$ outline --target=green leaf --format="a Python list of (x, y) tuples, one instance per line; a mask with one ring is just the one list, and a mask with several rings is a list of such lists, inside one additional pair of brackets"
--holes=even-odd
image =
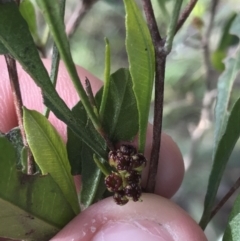
[(94, 154), (91, 149), (89, 149), (83, 142), (83, 147), (81, 152), (82, 158), (81, 157), (82, 163), (82, 187), (80, 195), (80, 201), (81, 209), (83, 210), (90, 206), (96, 200), (101, 198), (103, 194), (106, 189), (105, 185), (103, 181), (103, 174), (102, 173), (93, 160), (93, 154)]
[(57, 184), (55, 183), (50, 175), (42, 176), (38, 175), (28, 176), (16, 170), (16, 157), (14, 148), (5, 137), (0, 137), (0, 177), (1, 175), (0, 184), (0, 237), (24, 240), (32, 240), (36, 241), (49, 240), (54, 235), (74, 217), (75, 215)]
[[(138, 113), (136, 99), (134, 93), (132, 89), (132, 81), (131, 76), (128, 69), (120, 69), (111, 75), (109, 85), (109, 92), (107, 97), (106, 102), (105, 110), (103, 114), (102, 121), (104, 129), (107, 133), (111, 141), (115, 142), (124, 141), (129, 141), (133, 139), (136, 135), (138, 131)], [(101, 101), (102, 89), (96, 94), (96, 100), (98, 104)]]
[[(68, 132), (68, 137), (69, 139), (67, 143), (68, 153), (69, 159), (71, 166), (71, 173), (74, 175), (80, 174), (82, 173), (81, 168), (81, 161), (83, 157), (84, 159), (84, 154), (81, 158), (82, 152), (86, 147), (80, 138), (77, 136), (68, 128), (67, 130)], [(73, 108), (72, 110), (73, 114), (79, 118), (81, 118), (81, 121), (85, 124), (83, 124), (85, 129), (88, 134), (88, 138), (92, 140), (96, 145), (102, 145), (103, 149), (106, 150), (106, 147), (104, 139), (98, 134), (92, 123), (89, 119), (87, 115), (86, 111), (83, 106), (81, 101), (79, 101)], [(105, 150), (105, 158), (107, 157), (107, 153)]]
[(208, 183), (207, 193), (205, 197), (204, 208), (203, 214), (200, 223), (200, 225), (204, 230), (210, 220), (209, 219), (214, 203), (218, 188), (224, 171), (227, 163), (234, 147), (239, 137), (240, 133), (240, 124), (239, 126), (240, 120), (240, 98), (234, 105), (230, 113), (223, 135), (222, 135), (218, 145), (214, 156), (213, 165)]
[(146, 132), (152, 92), (154, 78), (155, 68), (155, 62), (154, 49), (152, 43), (150, 34), (141, 12), (136, 5), (135, 1), (124, 0), (126, 12), (126, 46), (130, 68), (130, 72), (132, 77), (133, 83), (133, 87), (134, 93), (136, 97), (139, 115), (139, 151), (144, 152), (145, 143), (146, 139)]
[(34, 6), (31, 0), (24, 0), (20, 2), (19, 10), (21, 14), (27, 23), (30, 31), (32, 35), (35, 40), (35, 41), (39, 41), (37, 26), (36, 17)]
[(22, 150), (24, 146), (23, 143), (21, 133), (19, 127), (15, 127), (6, 134), (5, 137), (11, 142), (14, 147), (16, 151), (17, 159), (17, 168), (20, 170), (22, 167), (21, 160)]
[(45, 117), (39, 113), (35, 111), (31, 111), (25, 108), (24, 109), (24, 126), (26, 133), (28, 143), (33, 155), (36, 162), (40, 168), (43, 174), (49, 173), (60, 188), (71, 206), (76, 215), (80, 211), (79, 209), (78, 200), (74, 183), (73, 178), (70, 172), (70, 165), (67, 156), (66, 148), (61, 138), (55, 129)]
[(15, 3), (6, 3), (0, 5), (0, 14), (1, 18), (0, 25), (0, 40), (8, 50), (12, 56), (16, 59), (29, 74), (41, 89), (44, 97), (44, 102), (46, 106), (50, 108), (57, 117), (63, 121), (89, 146), (93, 149), (95, 153), (102, 157), (106, 156), (105, 152), (101, 145), (98, 145), (91, 139), (86, 131), (82, 121), (74, 116), (64, 102), (59, 96), (51, 82), (47, 72), (41, 60), (25, 21), (21, 15)]
[(1, 42), (0, 40), (0, 55), (8, 54), (9, 52)]
[[(93, 156), (94, 152), (83, 142), (68, 128), (68, 141), (67, 143), (69, 160), (71, 165), (71, 171), (73, 175), (80, 174), (82, 175), (82, 185), (80, 197), (81, 208), (85, 209), (95, 201), (101, 198), (106, 188), (104, 183), (102, 179), (102, 174), (97, 166), (93, 160)], [(73, 108), (72, 112), (82, 118), (85, 123), (85, 127), (88, 131), (90, 137), (97, 142), (103, 141), (101, 136), (95, 136), (96, 131), (89, 119), (85, 110), (81, 102), (80, 102)]]
[(52, 36), (62, 58), (73, 83), (76, 91), (81, 99), (83, 105), (86, 110), (88, 115), (96, 129), (101, 129), (100, 122), (93, 110), (87, 95), (82, 85), (72, 58), (69, 45), (67, 36), (65, 32), (65, 28), (63, 20), (60, 9), (60, 5), (53, 1), (43, 0), (37, 0), (37, 3), (42, 12), (45, 19), (48, 24)]
[(234, 13), (227, 19), (224, 27), (223, 28), (219, 44), (216, 50), (211, 56), (211, 61), (216, 70), (222, 71), (225, 69), (223, 61), (226, 56), (228, 48), (233, 45), (237, 44), (239, 40), (236, 36), (229, 33), (231, 27), (233, 22), (237, 15)]
[(78, 136), (76, 136), (72, 130), (68, 127), (67, 130), (67, 145), (66, 145), (68, 157), (71, 167), (71, 174), (74, 175), (80, 175), (82, 172), (81, 158), (81, 154), (83, 146), (83, 144), (82, 140), (80, 140)]
[[(228, 108), (232, 87), (234, 82), (239, 73), (240, 67), (240, 49), (238, 49), (235, 55), (235, 56), (228, 58), (225, 63), (225, 70), (219, 78), (218, 83), (218, 94), (217, 101), (215, 109), (215, 117), (216, 121), (215, 125), (214, 142), (214, 152), (224, 131), (226, 123), (228, 116)], [(240, 16), (240, 14), (234, 21), (232, 25), (231, 32), (233, 34), (239, 37), (240, 39), (240, 35), (237, 28), (239, 26)]]
[[(208, 184), (207, 192), (205, 197), (203, 214), (200, 221), (200, 225), (204, 230), (209, 221), (209, 219), (214, 203), (219, 185), (224, 171), (227, 163), (234, 147), (239, 137), (240, 133), (240, 128), (239, 124), (240, 118), (239, 112), (240, 104), (240, 98), (236, 101), (229, 115), (228, 113), (228, 108), (230, 96), (231, 89), (234, 82), (239, 72), (240, 66), (240, 49), (238, 49), (235, 56), (230, 58), (226, 62), (226, 66), (225, 70), (219, 79), (218, 86), (218, 97), (215, 109), (215, 116), (216, 120), (215, 129), (214, 141), (213, 160), (213, 164), (209, 179)], [(239, 23), (240, 19), (240, 14), (235, 19), (233, 23), (230, 31), (231, 33), (240, 37), (240, 27)]]
[(228, 224), (223, 237), (223, 241), (239, 241), (240, 239), (240, 230), (239, 226), (240, 222), (240, 196), (239, 194), (233, 206), (228, 222)]

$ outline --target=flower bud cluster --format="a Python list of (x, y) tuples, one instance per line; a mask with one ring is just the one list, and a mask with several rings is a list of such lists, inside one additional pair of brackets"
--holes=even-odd
[(130, 145), (122, 145), (118, 150), (109, 152), (109, 160), (108, 158), (109, 163), (116, 171), (113, 172), (105, 178), (105, 183), (107, 188), (110, 192), (114, 192), (114, 197), (113, 195), (114, 200), (118, 205), (122, 205), (126, 204), (129, 200), (133, 200), (134, 202), (139, 201), (142, 192), (141, 187), (141, 174), (143, 169), (146, 165), (146, 159), (141, 153), (137, 153), (135, 148)]

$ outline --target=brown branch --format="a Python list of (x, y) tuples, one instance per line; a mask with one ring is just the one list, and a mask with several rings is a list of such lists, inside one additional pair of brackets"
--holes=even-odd
[(216, 214), (228, 200), (240, 186), (240, 176), (235, 183), (230, 189), (227, 193), (216, 206), (212, 211), (210, 215), (209, 222)]
[(146, 16), (148, 26), (152, 39), (154, 46), (154, 47), (159, 45), (162, 39), (160, 34), (158, 28), (154, 13), (152, 5), (150, 0), (142, 0), (143, 4), (144, 11)]
[(18, 75), (16, 65), (16, 61), (9, 55), (5, 55), (5, 59), (7, 66), (10, 81), (11, 89), (12, 91), (14, 104), (18, 122), (24, 146), (27, 147), (28, 151), (28, 174), (31, 175), (34, 173), (34, 164), (32, 155), (28, 147), (26, 136), (23, 126), (23, 110), (22, 108), (23, 104), (20, 89)]
[(176, 29), (176, 34), (179, 30), (183, 25), (189, 16), (196, 4), (198, 0), (191, 0), (184, 10), (183, 11), (180, 16), (178, 21)]
[(152, 193), (154, 192), (155, 187), (159, 156), (161, 139), (162, 122), (163, 104), (164, 87), (165, 69), (166, 54), (163, 49), (165, 40), (161, 38), (156, 21), (153, 10), (152, 5), (150, 0), (142, 0), (145, 13), (148, 25), (152, 39), (154, 47), (155, 53), (156, 66), (155, 81), (155, 95), (154, 112), (153, 135), (153, 141), (151, 154), (150, 161), (150, 167), (148, 176), (147, 180), (146, 191)]
[(94, 3), (98, 1), (99, 0), (78, 0), (79, 2), (75, 10), (68, 21), (66, 25), (66, 32), (68, 37), (71, 38), (75, 32), (81, 22), (88, 10), (92, 7)]

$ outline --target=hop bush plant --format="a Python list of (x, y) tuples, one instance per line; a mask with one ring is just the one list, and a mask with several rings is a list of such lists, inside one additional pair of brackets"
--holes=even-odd
[[(146, 19), (135, 0), (124, 0), (126, 32), (126, 49), (130, 68), (122, 68), (111, 74), (110, 43), (106, 38), (104, 81), (104, 86), (94, 95), (91, 86), (91, 79), (86, 79), (84, 87), (81, 83), (70, 50), (68, 38), (73, 34), (74, 30), (66, 32), (64, 22), (65, 0), (50, 1), (46, 0), (0, 0), (0, 54), (4, 55), (9, 74), (19, 126), (8, 133), (0, 133), (0, 210), (0, 217), (10, 216), (12, 227), (4, 225), (0, 230), (0, 237), (24, 240), (48, 240), (52, 237), (83, 209), (111, 194), (116, 205), (127, 205), (130, 201), (139, 202), (143, 192), (154, 193), (161, 137), (165, 72), (167, 57), (172, 50), (173, 40), (195, 7), (197, 0), (193, 0), (186, 4), (181, 0), (174, 1), (170, 19), (164, 4), (158, 0), (165, 17), (169, 19), (165, 37), (160, 26), (158, 26), (150, 0), (141, 0)], [(239, 29), (240, 16), (236, 14), (226, 23), (223, 37), (216, 52), (211, 56), (207, 56), (207, 61), (212, 61), (212, 65), (222, 72), (218, 81), (218, 95), (215, 107), (215, 115), (216, 123), (214, 139), (213, 162), (206, 194), (203, 213), (199, 225), (204, 230), (214, 215), (239, 186), (239, 180), (218, 205), (214, 208), (217, 191), (226, 165), (240, 134), (239, 121), (240, 98), (229, 108), (232, 87), (240, 68), (240, 57), (238, 49), (235, 56), (227, 59), (224, 67), (220, 61), (225, 56), (228, 48), (240, 40)], [(22, 66), (41, 90), (44, 104), (46, 108), (43, 114), (29, 109), (23, 106), (20, 90), (16, 62)], [(81, 100), (70, 110), (55, 89), (60, 58), (63, 61), (78, 95)], [(238, 196), (230, 215), (228, 226), (223, 237), (223, 241), (240, 240), (239, 223), (239, 198)], [(155, 91), (152, 152), (149, 161), (144, 156), (149, 113), (153, 88)], [(67, 125), (67, 141), (66, 145), (48, 119), (50, 111)], [(52, 67), (49, 75), (38, 53), (44, 54), (42, 47), (46, 45), (49, 36), (53, 43), (52, 54)], [(46, 25), (46, 36), (40, 37), (38, 33), (35, 10), (41, 13)], [(141, 175), (148, 162), (150, 167), (146, 188), (143, 190), (141, 184)], [(80, 196), (76, 192), (72, 175), (82, 175), (82, 184)], [(208, 45), (213, 19), (211, 19), (203, 44), (208, 55)], [(195, 18), (193, 22), (201, 32), (204, 25), (201, 19)], [(119, 143), (131, 142), (138, 135), (137, 145), (122, 144), (118, 149)], [(211, 13), (213, 18), (216, 11), (217, 1), (213, 1)], [(91, 7), (96, 1), (83, 1), (83, 6)], [(27, 217), (22, 228), (18, 218)], [(234, 42), (229, 33), (235, 37)], [(52, 195), (58, 197), (53, 200)], [(14, 208), (14, 215), (10, 214)], [(40, 211), (39, 206), (43, 207)]]

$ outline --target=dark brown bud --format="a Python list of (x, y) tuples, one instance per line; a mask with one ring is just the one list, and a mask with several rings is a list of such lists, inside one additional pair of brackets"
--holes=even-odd
[(122, 190), (123, 186), (121, 185), (123, 184), (122, 177), (117, 173), (114, 172), (112, 173), (105, 178), (105, 184), (107, 188), (110, 192), (115, 192), (121, 190)]
[(127, 199), (123, 190), (116, 192), (115, 193), (113, 197), (113, 198), (116, 203), (116, 204), (121, 205), (121, 206), (126, 204), (129, 200)]
[(128, 172), (125, 176), (125, 177), (127, 184), (140, 184), (141, 180), (141, 174), (138, 173), (140, 172), (135, 171), (132, 171)]
[(142, 192), (141, 188), (139, 184), (130, 184), (132, 185), (127, 185), (124, 189), (125, 195), (129, 200), (133, 200), (135, 202), (139, 201), (139, 200), (141, 196)]
[(120, 151), (123, 155), (127, 155), (131, 156), (135, 154), (136, 154), (136, 148), (131, 145), (129, 145), (123, 144), (122, 146), (121, 144), (119, 151), (120, 149)]
[(146, 165), (147, 160), (146, 159), (143, 154), (139, 153), (138, 153), (132, 156), (132, 169), (136, 171), (141, 172)]

